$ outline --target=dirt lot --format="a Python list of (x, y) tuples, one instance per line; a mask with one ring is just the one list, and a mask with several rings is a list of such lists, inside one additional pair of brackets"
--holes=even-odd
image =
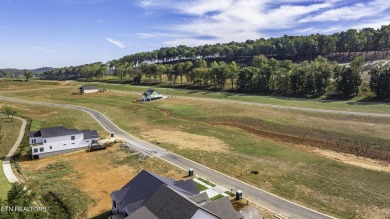
[[(156, 170), (153, 165), (156, 162), (151, 159), (138, 166), (122, 165), (118, 165), (112, 162), (108, 155), (110, 155), (115, 159), (119, 159), (128, 156), (128, 153), (124, 153), (115, 146), (107, 149), (108, 150), (97, 151), (88, 153), (84, 151), (80, 151), (41, 159), (42, 160), (26, 161), (20, 162), (20, 165), (23, 171), (37, 171), (43, 169), (50, 164), (61, 161), (71, 162), (74, 172), (64, 177), (64, 179), (71, 179), (77, 187), (90, 196), (94, 200), (96, 204), (89, 207), (87, 214), (88, 218), (98, 215), (111, 209), (111, 204), (110, 193), (119, 189), (135, 176), (143, 166), (152, 171), (161, 172), (161, 170)], [(180, 173), (173, 171), (167, 171), (164, 175), (178, 179), (181, 177)]]
[(225, 153), (229, 152), (229, 146), (222, 141), (217, 138), (199, 135), (187, 133), (182, 131), (172, 131), (156, 129), (143, 132), (142, 137), (151, 141), (157, 141), (162, 143), (166, 143), (178, 146), (179, 149), (187, 149), (207, 151), (216, 152), (225, 152)]

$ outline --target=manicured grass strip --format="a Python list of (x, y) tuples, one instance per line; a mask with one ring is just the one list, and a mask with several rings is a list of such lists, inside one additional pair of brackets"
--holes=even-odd
[(224, 193), (230, 195), (228, 196), (234, 197), (235, 195), (235, 194), (229, 191), (225, 191)]
[(209, 199), (212, 201), (214, 201), (224, 197), (222, 194), (219, 194), (215, 196)]
[(213, 187), (217, 186), (216, 185), (207, 180), (206, 180), (202, 178), (198, 178), (198, 180), (204, 183)]
[(195, 183), (195, 184), (200, 192), (203, 191), (207, 190), (208, 188), (205, 186), (201, 184), (194, 181)]

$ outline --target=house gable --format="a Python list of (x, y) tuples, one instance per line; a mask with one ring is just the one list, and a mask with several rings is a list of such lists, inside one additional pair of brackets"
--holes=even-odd
[[(183, 183), (177, 184), (179, 185), (175, 185), (175, 181), (172, 179), (163, 177), (159, 175), (143, 170), (139, 173), (135, 177), (119, 190), (115, 191), (111, 194), (112, 199), (117, 203), (119, 203), (119, 207), (114, 210), (124, 214), (125, 212), (129, 215), (143, 204), (149, 200), (162, 185), (165, 185), (179, 192), (188, 196), (192, 196), (198, 194), (199, 192), (195, 186), (196, 191), (187, 191), (185, 187), (179, 187), (183, 185)], [(189, 187), (193, 187), (186, 184), (188, 188)], [(190, 183), (194, 184), (192, 180)]]
[(119, 214), (126, 215), (126, 219), (139, 219), (148, 218), (152, 219), (156, 218), (167, 219), (173, 218), (190, 219), (214, 219), (218, 218), (237, 219), (244, 217), (236, 211), (234, 209), (227, 197), (214, 201), (210, 200), (206, 193), (200, 193), (192, 180), (185, 181), (181, 180), (177, 181), (143, 170), (138, 174), (121, 189), (112, 193), (113, 204), (112, 209), (114, 214)]

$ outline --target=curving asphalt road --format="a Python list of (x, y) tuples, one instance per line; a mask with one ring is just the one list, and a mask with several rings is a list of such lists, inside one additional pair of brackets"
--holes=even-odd
[(0, 96), (0, 99), (4, 100), (31, 104), (44, 105), (58, 107), (62, 107), (80, 110), (88, 113), (92, 116), (109, 132), (113, 132), (119, 137), (125, 140), (129, 144), (145, 152), (153, 155), (186, 170), (192, 167), (197, 175), (207, 178), (216, 183), (226, 188), (231, 188), (235, 190), (239, 189), (243, 191), (243, 196), (251, 201), (256, 203), (261, 206), (270, 210), (277, 214), (287, 218), (318, 219), (328, 219), (332, 217), (296, 204), (250, 185), (202, 165), (187, 159), (179, 155), (170, 152), (157, 146), (137, 138), (125, 132), (117, 126), (101, 113), (95, 110), (84, 107), (72, 105), (51, 103), (32, 101)]

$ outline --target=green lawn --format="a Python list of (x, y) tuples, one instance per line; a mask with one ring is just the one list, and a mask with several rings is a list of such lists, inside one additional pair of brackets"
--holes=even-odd
[(223, 195), (219, 194), (215, 196), (210, 198), (211, 201), (214, 201), (224, 197)]
[(352, 99), (349, 101), (321, 101), (321, 99), (297, 99), (285, 97), (264, 96), (258, 95), (246, 94), (223, 92), (219, 92), (199, 90), (180, 89), (155, 87), (151, 86), (137, 86), (117, 84), (97, 83), (92, 83), (99, 87), (108, 89), (126, 91), (139, 92), (140, 95), (148, 89), (155, 89), (166, 95), (174, 95), (205, 98), (213, 98), (227, 100), (231, 100), (257, 103), (279, 105), (286, 106), (303, 107), (319, 109), (324, 109), (348, 111), (366, 112), (375, 113), (390, 113), (390, 103), (385, 104), (358, 102), (362, 100), (357, 97)]
[(215, 187), (216, 185), (207, 180), (206, 180), (202, 178), (198, 178), (198, 180), (212, 187)]
[(208, 188), (205, 186), (199, 183), (195, 182), (196, 187), (197, 187), (200, 192), (203, 191), (207, 190)]

